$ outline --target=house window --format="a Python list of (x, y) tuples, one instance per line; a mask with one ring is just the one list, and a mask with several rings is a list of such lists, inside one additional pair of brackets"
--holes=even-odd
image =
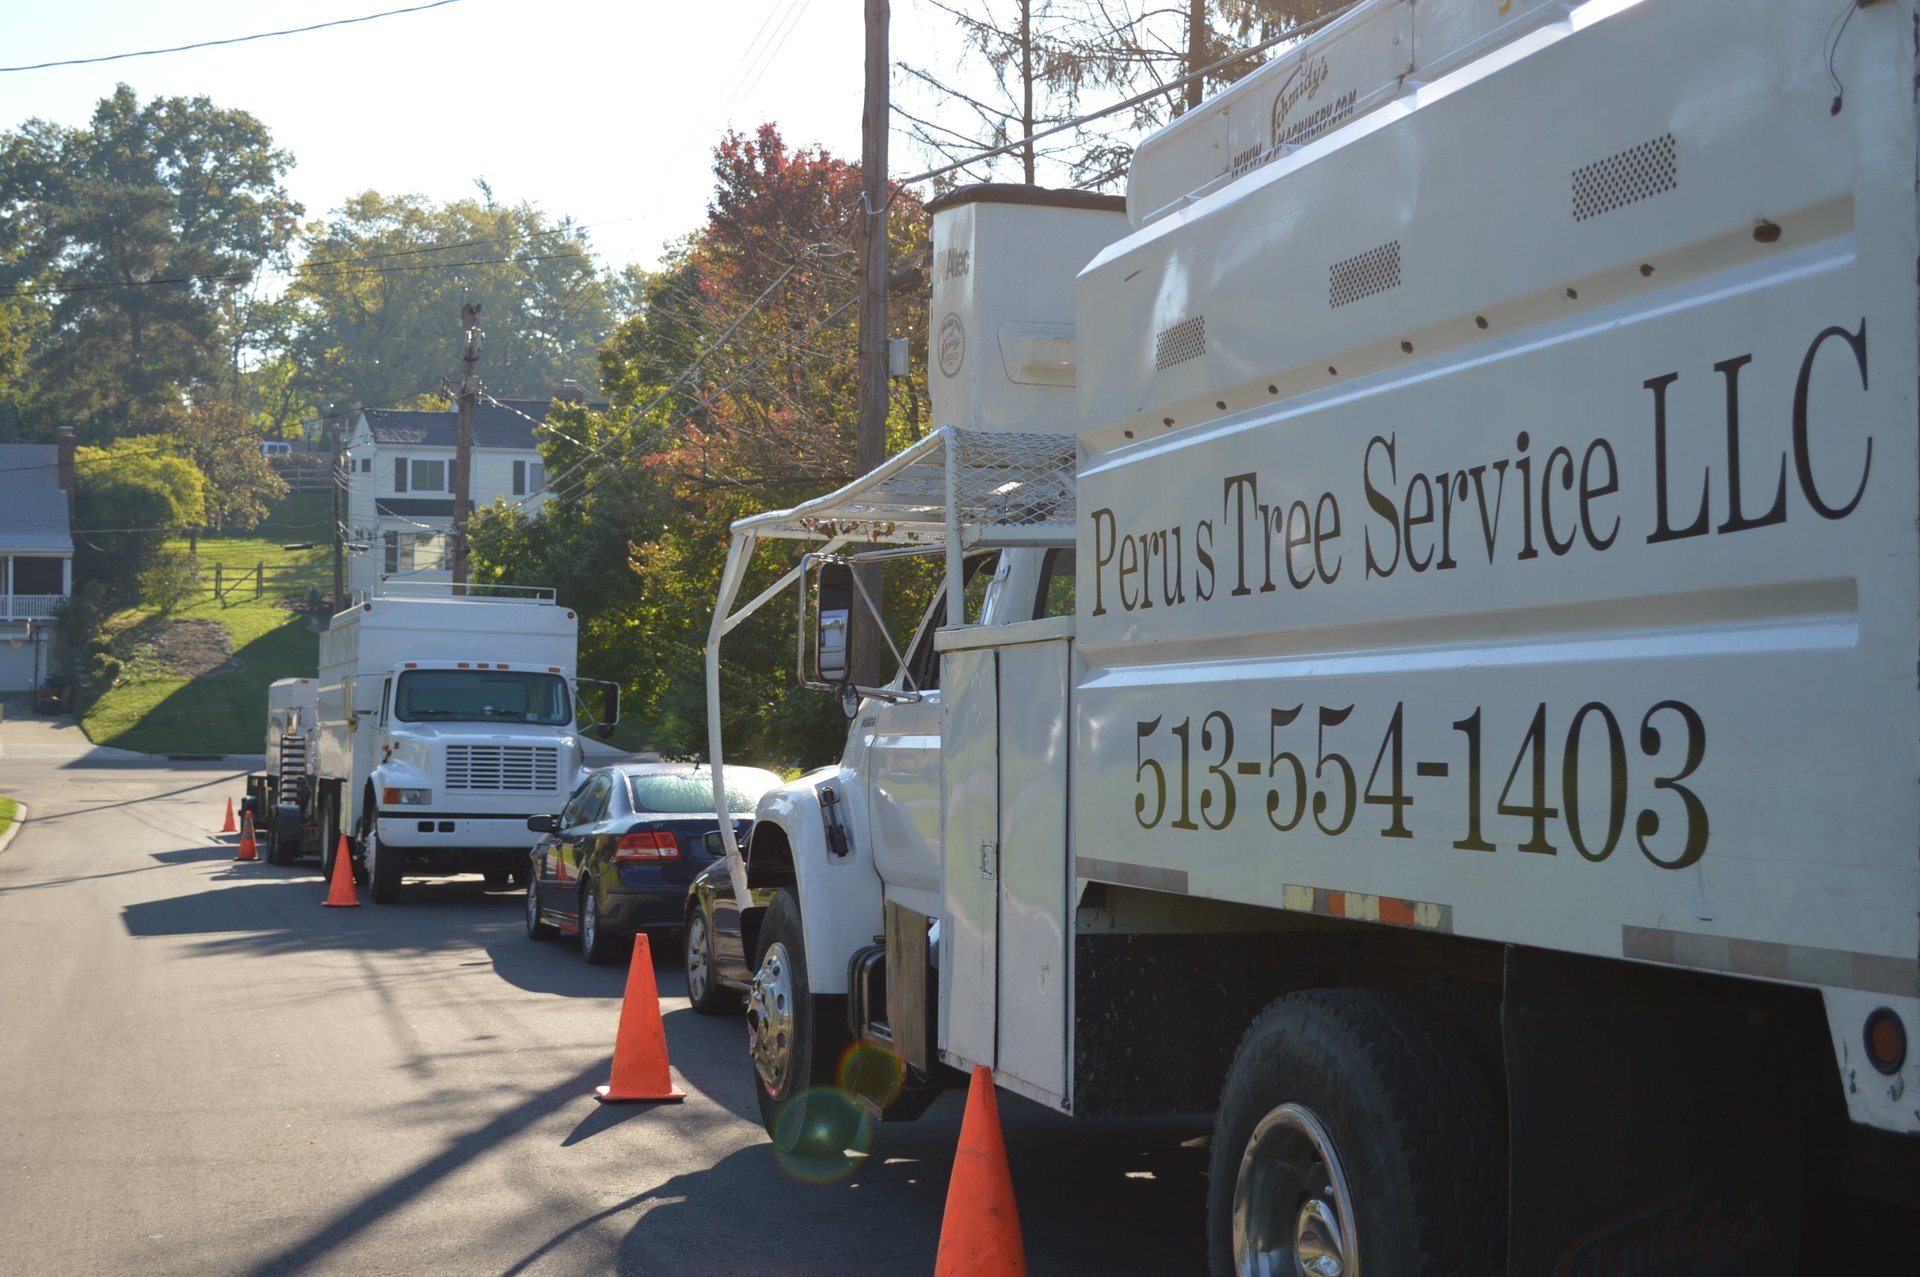
[(425, 460), (413, 459), (411, 463), (410, 481), (409, 488), (413, 491), (443, 492), (448, 490), (447, 481), (447, 464), (445, 460)]
[(538, 491), (544, 487), (544, 462), (517, 460), (513, 462), (513, 495), (522, 495)]
[(373, 459), (369, 457), (360, 460), (358, 464), (359, 472), (365, 474), (371, 474), (373, 467)]
[(387, 531), (384, 535), (384, 572), (388, 574), (398, 573), (401, 569), (401, 534)]

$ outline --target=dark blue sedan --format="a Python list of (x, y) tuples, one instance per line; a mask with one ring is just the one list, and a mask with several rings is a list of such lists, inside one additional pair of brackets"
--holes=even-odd
[[(711, 769), (702, 764), (624, 763), (588, 771), (559, 815), (529, 817), (528, 828), (543, 835), (532, 848), (526, 907), (528, 936), (544, 940), (562, 932), (578, 935), (584, 956), (592, 963), (611, 962), (627, 953), (632, 936), (643, 930), (669, 930), (682, 926), (689, 884), (711, 861), (703, 835), (718, 828)], [(739, 833), (745, 833), (760, 795), (781, 782), (777, 775), (760, 769), (730, 766), (725, 770), (728, 813)]]

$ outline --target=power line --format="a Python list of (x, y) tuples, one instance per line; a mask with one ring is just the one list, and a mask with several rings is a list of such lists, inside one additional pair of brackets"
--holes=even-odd
[[(58, 296), (164, 286), (187, 286), (197, 283), (247, 283), (257, 274), (258, 270), (225, 274), (198, 273), (119, 282), (87, 282), (69, 285), (24, 286), (0, 292), (0, 298), (39, 296)], [(384, 266), (345, 265), (344, 269), (304, 271), (297, 269), (293, 276), (296, 283), (303, 278), (335, 278), (349, 275), (390, 274), (502, 264), (526, 264), (554, 260), (589, 260), (590, 254), (578, 252), (543, 254), (528, 254), (485, 259)]]
[(427, 3), (357, 17), (328, 21), (295, 28), (255, 33), (243, 36), (203, 41), (162, 48), (126, 52), (82, 58), (50, 61), (20, 66), (0, 67), (0, 73), (22, 72), (59, 67), (93, 64), (250, 42), (265, 39), (306, 33), (334, 27), (364, 23), (388, 17), (429, 10), (460, 2), (460, 0), (431, 0)]

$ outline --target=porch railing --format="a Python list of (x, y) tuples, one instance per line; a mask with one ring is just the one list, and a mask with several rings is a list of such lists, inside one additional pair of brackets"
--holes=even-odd
[(56, 609), (64, 600), (65, 596), (56, 594), (10, 594), (0, 593), (0, 620), (39, 620), (52, 619)]

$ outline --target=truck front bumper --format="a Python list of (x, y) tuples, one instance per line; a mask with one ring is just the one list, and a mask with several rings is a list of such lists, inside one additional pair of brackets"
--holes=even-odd
[(383, 809), (377, 815), (379, 837), (383, 846), (406, 849), (445, 849), (514, 851), (524, 858), (538, 837), (527, 829), (527, 819), (534, 814), (448, 813)]

